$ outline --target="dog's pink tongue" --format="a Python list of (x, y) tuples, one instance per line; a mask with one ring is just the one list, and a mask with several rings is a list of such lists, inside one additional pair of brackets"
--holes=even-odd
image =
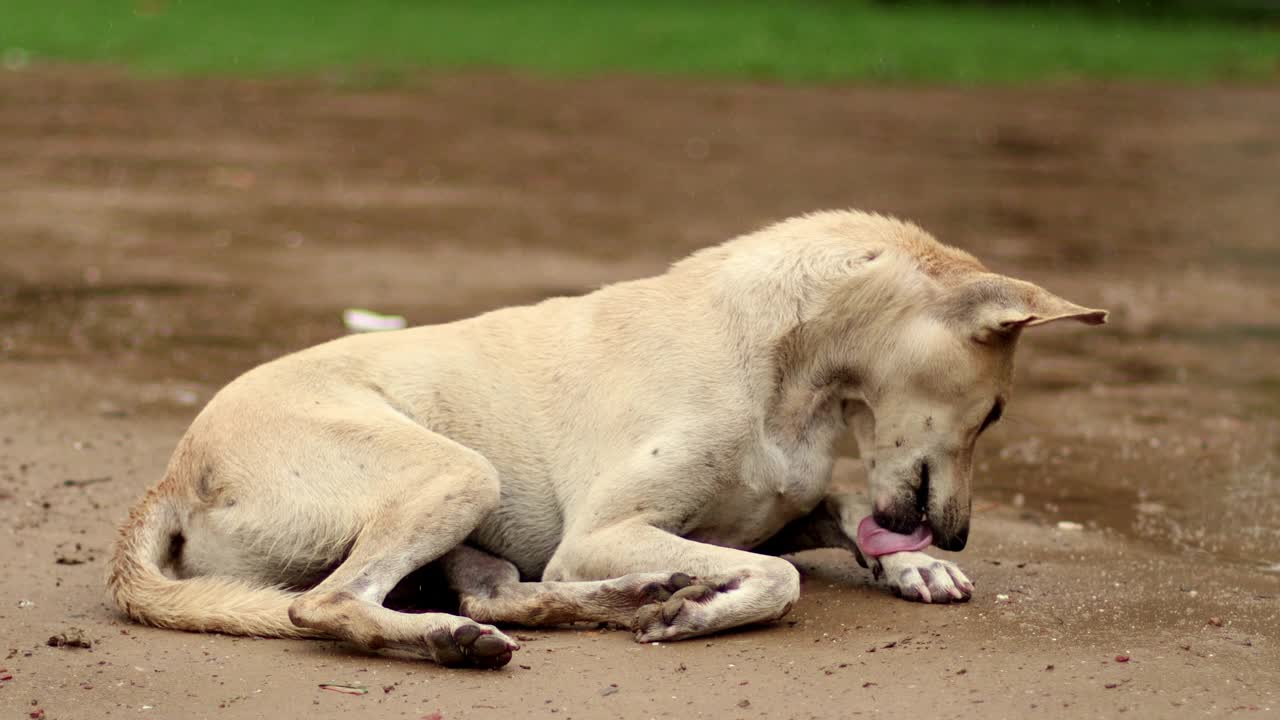
[(932, 534), (927, 525), (922, 524), (909, 534), (898, 534), (879, 526), (870, 515), (860, 521), (857, 530), (857, 545), (863, 554), (873, 557), (877, 557), (899, 552), (924, 550), (932, 543)]

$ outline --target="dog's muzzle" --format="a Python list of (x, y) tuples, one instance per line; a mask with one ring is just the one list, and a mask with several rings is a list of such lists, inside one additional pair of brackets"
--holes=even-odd
[(963, 525), (951, 531), (943, 531), (938, 528), (931, 522), (930, 526), (933, 531), (934, 545), (940, 549), (953, 552), (963, 550), (966, 546), (969, 533), (969, 524), (966, 520)]
[(927, 460), (919, 463), (914, 483), (904, 483), (900, 492), (888, 499), (880, 498), (874, 503), (873, 518), (878, 525), (894, 533), (910, 534), (923, 524), (927, 523), (933, 535), (933, 545), (946, 551), (960, 551), (966, 546), (969, 532), (969, 509), (967, 504), (962, 509), (954, 497), (937, 508), (930, 495), (930, 468)]

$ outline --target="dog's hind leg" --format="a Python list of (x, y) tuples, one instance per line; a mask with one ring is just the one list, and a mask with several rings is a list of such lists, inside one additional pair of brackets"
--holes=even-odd
[(459, 596), (462, 615), (479, 621), (509, 623), (533, 627), (561, 625), (579, 622), (605, 623), (630, 628), (635, 626), (637, 613), (646, 606), (665, 601), (680, 590), (697, 584), (694, 579), (683, 573), (636, 573), (608, 580), (568, 582), (521, 582), (516, 568), (512, 563), (475, 548), (463, 545), (452, 550), (440, 561), (450, 586)]
[(440, 557), (461, 542), (499, 502), (499, 482), (496, 470), (482, 456), (450, 440), (413, 424), (388, 434), (383, 429), (379, 448), (384, 468), (393, 468), (395, 477), (380, 485), (381, 505), (360, 530), (348, 556), (324, 581), (298, 598), (289, 609), (290, 620), (298, 626), (346, 640), (369, 650), (385, 648), (412, 652), (445, 665), (505, 666), (518, 644), (496, 629), (461, 617), (440, 613), (411, 614), (394, 611), (381, 605), (388, 592), (408, 573)]

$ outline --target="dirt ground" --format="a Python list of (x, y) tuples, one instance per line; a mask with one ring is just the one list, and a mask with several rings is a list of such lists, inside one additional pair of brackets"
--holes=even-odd
[[(0, 718), (251, 718), (266, 717), (545, 718), (1176, 717), (1280, 712), (1280, 169), (1280, 92), (1275, 87), (1182, 89), (1115, 85), (996, 90), (800, 88), (631, 78), (552, 80), (482, 74), (430, 76), (392, 90), (323, 79), (261, 82), (130, 77), (109, 71), (46, 67), (0, 73), (0, 678)], [(128, 623), (104, 599), (101, 577), (114, 526), (161, 469), (187, 422), (222, 383), (263, 360), (340, 334), (343, 307), (373, 307), (428, 324), (655, 272), (689, 251), (791, 214), (829, 206), (871, 209), (908, 216), (1001, 271), (1032, 279), (1080, 303), (1113, 309), (1111, 326), (1029, 332), (1020, 349), (1018, 391), (1005, 421), (981, 443), (973, 538), (958, 560), (979, 586), (972, 603), (959, 606), (910, 605), (883, 592), (848, 556), (830, 550), (799, 555), (804, 596), (790, 617), (772, 626), (672, 645), (636, 645), (624, 631), (519, 631), (524, 647), (503, 671), (450, 671), (412, 660), (365, 655), (336, 643), (247, 639), (153, 630)], [(48, 638), (78, 627), (92, 648), (49, 647)], [(325, 681), (366, 685), (369, 694), (352, 697), (319, 688)], [(850, 461), (837, 467), (841, 482), (857, 481)]]

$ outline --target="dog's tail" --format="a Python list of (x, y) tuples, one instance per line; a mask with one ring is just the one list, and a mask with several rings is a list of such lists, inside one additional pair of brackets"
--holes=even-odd
[(224, 576), (202, 576), (175, 580), (162, 572), (162, 567), (176, 558), (181, 551), (183, 538), (177, 498), (166, 488), (167, 482), (151, 490), (133, 510), (121, 529), (107, 571), (107, 586), (117, 605), (133, 619), (153, 626), (193, 631), (269, 637), (315, 637), (315, 633), (293, 625), (287, 610), (299, 594)]

